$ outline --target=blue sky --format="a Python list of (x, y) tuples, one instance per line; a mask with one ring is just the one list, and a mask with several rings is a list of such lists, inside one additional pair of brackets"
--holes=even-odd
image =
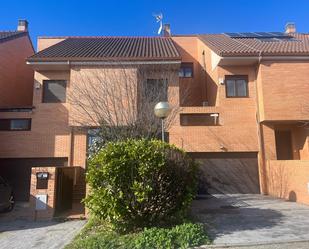
[(15, 30), (18, 18), (28, 19), (30, 32), (34, 45), (37, 36), (86, 35), (156, 35), (158, 26), (152, 14), (162, 12), (164, 16), (164, 21), (171, 24), (171, 29), (173, 34), (209, 33), (263, 31), (282, 31), (286, 22), (295, 22), (299, 32), (309, 32), (309, 0), (259, 0), (254, 1), (244, 0), (185, 0), (126, 0), (90, 0), (84, 1), (74, 0), (45, 0), (41, 1), (31, 0), (3, 0), (0, 5), (0, 30)]

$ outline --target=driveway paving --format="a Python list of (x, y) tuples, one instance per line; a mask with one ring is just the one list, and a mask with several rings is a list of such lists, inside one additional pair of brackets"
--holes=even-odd
[(86, 222), (82, 220), (76, 220), (63, 222), (47, 221), (36, 221), (38, 222), (23, 220), (5, 221), (0, 218), (0, 248), (11, 249), (28, 249), (32, 248), (39, 249), (61, 249), (73, 239), (78, 233), (82, 228)]
[(214, 245), (227, 245), (231, 246), (236, 245), (255, 245), (263, 243), (275, 243), (304, 241), (309, 240), (309, 206), (293, 202), (289, 202), (281, 199), (274, 198), (269, 196), (253, 194), (233, 194), (231, 195), (216, 195), (210, 196), (194, 201), (192, 209), (192, 213), (199, 221), (203, 222), (213, 240)]

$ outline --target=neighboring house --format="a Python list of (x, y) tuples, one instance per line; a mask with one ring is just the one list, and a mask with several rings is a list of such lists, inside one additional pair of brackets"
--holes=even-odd
[[(13, 133), (10, 131), (17, 131), (16, 134), (20, 135), (19, 130), (24, 129), (30, 129), (31, 122), (26, 113), (23, 119), (20, 119), (20, 111), (25, 112), (31, 112), (32, 108), (32, 100), (34, 73), (33, 69), (26, 65), (26, 59), (35, 52), (34, 51), (28, 32), (28, 22), (25, 20), (19, 20), (17, 30), (15, 31), (0, 31), (0, 151), (5, 147), (11, 143), (10, 140), (14, 143), (14, 148), (10, 148), (18, 151), (19, 145), (18, 138), (12, 137)], [(9, 180), (13, 187), (17, 186), (21, 189), (25, 188), (29, 188), (30, 180), (29, 178), (26, 179), (24, 184), (17, 179), (19, 176), (23, 179), (23, 169), (12, 166), (14, 169), (14, 173), (9, 173), (4, 165), (5, 164), (4, 160), (1, 160), (0, 165), (0, 175), (5, 176), (6, 179)], [(20, 191), (16, 195), (17, 198), (23, 195)], [(2, 153), (2, 157), (10, 157), (10, 155)]]
[[(79, 89), (87, 90), (99, 82), (96, 80), (98, 73), (111, 80), (111, 90), (115, 90), (113, 82), (120, 82), (123, 76), (118, 72), (125, 67), (126, 77), (130, 77), (136, 90), (132, 94), (133, 98), (125, 103), (134, 109), (138, 106), (138, 84), (148, 79), (162, 80), (161, 72), (170, 69), (167, 79), (168, 85), (168, 99), (172, 105), (181, 107), (173, 125), (169, 130), (169, 142), (175, 144), (188, 152), (201, 163), (200, 193), (212, 192), (235, 193), (264, 193), (294, 200), (309, 204), (309, 197), (307, 185), (309, 174), (307, 162), (309, 156), (308, 145), (308, 130), (305, 122), (309, 120), (309, 105), (305, 102), (309, 95), (309, 35), (296, 33), (293, 25), (288, 25), (286, 33), (275, 32), (271, 33), (234, 33), (206, 35), (179, 35), (171, 36), (169, 26), (165, 26), (164, 33), (166, 37), (39, 37), (38, 42), (38, 52), (27, 59), (27, 64), (35, 70), (32, 112), (10, 113), (14, 118), (31, 118), (31, 126), (29, 131), (7, 131), (0, 134), (1, 141), (6, 141), (5, 145), (0, 145), (1, 166), (17, 176), (21, 184), (29, 185), (27, 193), (20, 189), (22, 200), (30, 199), (30, 167), (39, 167), (33, 170), (31, 190), (41, 181), (35, 179), (35, 173), (50, 172), (51, 187), (55, 189), (50, 192), (34, 191), (31, 195), (46, 193), (49, 195), (48, 203), (52, 211), (67, 195), (59, 187), (69, 189), (73, 183), (73, 196), (85, 190), (78, 181), (75, 170), (73, 178), (67, 171), (76, 167), (85, 168), (88, 142), (88, 130), (97, 125), (95, 120), (85, 120), (79, 109), (71, 101), (70, 97)], [(156, 67), (156, 73), (151, 72), (147, 75), (149, 66)], [(72, 203), (67, 203), (66, 208), (72, 208)], [(141, 79), (140, 71), (146, 71)], [(156, 83), (161, 81), (146, 81)]]
[(33, 54), (34, 50), (28, 32), (28, 24), (26, 20), (19, 20), (17, 31), (0, 31), (0, 89), (1, 87), (0, 96), (0, 108), (27, 107), (32, 107), (32, 96), (33, 76), (34, 72), (30, 67), (25, 64), (26, 58)]

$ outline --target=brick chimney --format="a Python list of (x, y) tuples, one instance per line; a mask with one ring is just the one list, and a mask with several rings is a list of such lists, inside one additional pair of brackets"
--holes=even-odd
[(18, 20), (17, 32), (18, 31), (28, 31), (28, 21), (23, 19), (22, 19)]
[(286, 24), (285, 27), (285, 33), (289, 34), (294, 33), (296, 33), (296, 28), (295, 23), (292, 23), (290, 22)]
[(163, 36), (166, 37), (170, 37), (171, 35), (171, 31), (170, 24), (164, 24), (163, 29)]

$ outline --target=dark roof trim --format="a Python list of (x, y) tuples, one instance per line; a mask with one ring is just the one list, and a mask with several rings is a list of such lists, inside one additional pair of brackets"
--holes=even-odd
[[(20, 38), (21, 37), (27, 36), (31, 45), (33, 52), (34, 53), (35, 53), (35, 49), (34, 49), (32, 41), (30, 37), (29, 32), (25, 31), (0, 31), (0, 44), (5, 42)], [(5, 36), (7, 37), (1, 38), (1, 32), (3, 36), (3, 33), (10, 33), (12, 34)]]
[(0, 43), (15, 39), (21, 37), (28, 35), (28, 32), (21, 31), (23, 32), (15, 31), (0, 31), (0, 33), (8, 33), (8, 35), (6, 35), (6, 36), (2, 38), (0, 36)]
[(30, 112), (34, 109), (36, 108), (34, 106), (28, 107), (30, 106), (26, 106), (24, 107), (3, 107), (1, 108), (0, 106), (0, 112)]

